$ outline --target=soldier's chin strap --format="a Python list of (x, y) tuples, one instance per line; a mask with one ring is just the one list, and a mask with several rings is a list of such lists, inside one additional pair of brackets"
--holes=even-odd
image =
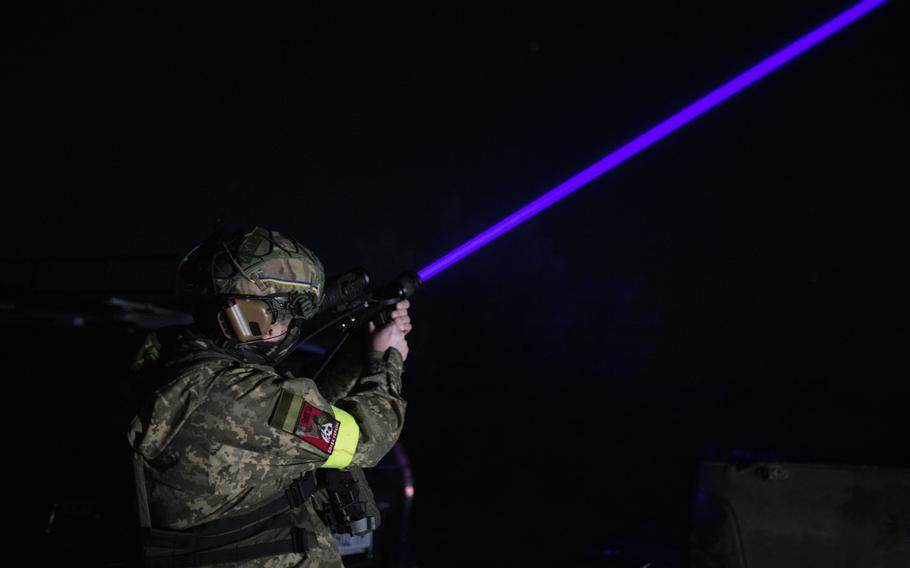
[(301, 328), (298, 319), (292, 319), (281, 341), (271, 342), (264, 340), (258, 340), (246, 342), (235, 342), (228, 340), (230, 344), (229, 348), (245, 362), (268, 365), (274, 367), (280, 364), (293, 350), (300, 341)]

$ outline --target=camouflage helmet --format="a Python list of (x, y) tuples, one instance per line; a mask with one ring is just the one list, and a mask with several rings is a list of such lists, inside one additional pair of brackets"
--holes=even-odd
[(255, 227), (251, 230), (239, 231), (223, 236), (217, 234), (196, 247), (183, 258), (178, 269), (179, 277), (194, 297), (242, 297), (309, 296), (315, 308), (321, 299), (325, 275), (323, 266), (313, 252), (299, 243), (284, 237), (276, 231)]

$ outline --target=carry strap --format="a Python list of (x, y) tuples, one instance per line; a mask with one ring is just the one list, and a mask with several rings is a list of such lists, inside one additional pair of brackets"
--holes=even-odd
[(253, 559), (265, 556), (273, 556), (281, 554), (302, 553), (307, 549), (305, 532), (301, 529), (294, 527), (292, 530), (290, 539), (218, 550), (202, 551), (164, 556), (146, 556), (144, 566), (148, 568), (191, 568)]

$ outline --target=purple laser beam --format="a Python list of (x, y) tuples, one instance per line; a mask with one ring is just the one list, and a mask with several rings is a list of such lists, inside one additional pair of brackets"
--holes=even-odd
[(864, 0), (838, 15), (676, 113), (557, 186), (425, 267), (418, 272), (420, 279), (425, 281), (510, 230), (604, 174), (610, 170), (729, 98), (844, 28), (886, 2), (888, 0)]

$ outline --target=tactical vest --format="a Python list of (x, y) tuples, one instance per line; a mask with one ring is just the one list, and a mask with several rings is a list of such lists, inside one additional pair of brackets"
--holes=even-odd
[(362, 474), (357, 475), (347, 470), (323, 470), (309, 472), (296, 479), (284, 493), (249, 512), (216, 520), (182, 530), (152, 528), (145, 482), (144, 469), (141, 457), (134, 453), (133, 462), (137, 493), (136, 497), (143, 544), (143, 564), (148, 568), (187, 568), (248, 560), (261, 557), (292, 553), (305, 554), (315, 543), (315, 535), (293, 524), (292, 512), (302, 506), (321, 487), (328, 491), (329, 505), (323, 516), (331, 531), (361, 536), (378, 528), (380, 517), (373, 497)]
[[(363, 535), (379, 526), (379, 513), (368, 485), (359, 468), (322, 470), (307, 473), (296, 479), (284, 493), (248, 512), (219, 519), (181, 530), (152, 527), (142, 456), (134, 452), (133, 459), (137, 509), (141, 529), (143, 565), (149, 568), (187, 568), (248, 560), (261, 557), (292, 553), (305, 554), (316, 543), (314, 534), (293, 525), (294, 514), (320, 487), (327, 490), (329, 499), (328, 507), (319, 513), (332, 532)], [(137, 398), (141, 401), (159, 388), (171, 376), (157, 376), (152, 372), (141, 385)], [(183, 362), (188, 365), (225, 359), (225, 354), (216, 351), (198, 350)], [(178, 329), (159, 330), (165, 341), (176, 342)], [(152, 337), (155, 349), (160, 350), (161, 342), (157, 335)]]
[(284, 493), (253, 510), (181, 530), (175, 530), (152, 527), (146, 489), (142, 459), (134, 454), (134, 472), (136, 479), (138, 514), (142, 534), (144, 567), (153, 568), (185, 568), (218, 564), (289, 553), (305, 553), (316, 537), (292, 523), (292, 511), (302, 506), (317, 490), (316, 474), (310, 472), (296, 479)]

